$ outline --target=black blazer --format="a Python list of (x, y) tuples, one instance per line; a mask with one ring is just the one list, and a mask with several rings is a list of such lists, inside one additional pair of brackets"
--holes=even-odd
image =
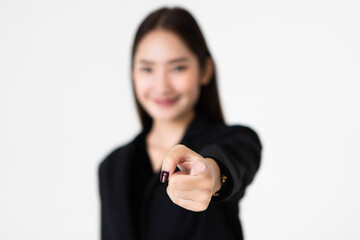
[(202, 116), (197, 115), (187, 129), (181, 143), (203, 156), (215, 159), (224, 173), (228, 176), (227, 182), (221, 192), (220, 196), (212, 198), (207, 210), (200, 212), (193, 212), (182, 208), (172, 202), (166, 192), (167, 184), (160, 183), (158, 174), (152, 173), (150, 161), (146, 151), (145, 137), (149, 130), (144, 130), (129, 143), (116, 149), (101, 162), (99, 169), (99, 182), (101, 205), (101, 234), (102, 240), (128, 239), (174, 240), (210, 239), (243, 239), (241, 224), (240, 225), (238, 203), (244, 194), (246, 186), (252, 181), (259, 167), (261, 154), (261, 143), (256, 133), (250, 128), (238, 125), (232, 126), (211, 122)]

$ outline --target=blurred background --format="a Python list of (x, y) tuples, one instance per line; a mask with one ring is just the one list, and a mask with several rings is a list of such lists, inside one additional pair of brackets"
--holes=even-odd
[(0, 239), (43, 239), (92, 240), (99, 239), (100, 226), (97, 169), (99, 164), (112, 149), (129, 141), (140, 131), (130, 84), (130, 49), (135, 31), (141, 20), (151, 11), (162, 6), (183, 6), (193, 13), (204, 33), (217, 65), (221, 99), (228, 124), (246, 124), (255, 129), (261, 138), (264, 148), (261, 168), (241, 203), (241, 216), (246, 240), (360, 239), (360, 110), (360, 1), (291, 0), (213, 1), (87, 1), (83, 0), (61, 1), (35, 1), (0, 0)]

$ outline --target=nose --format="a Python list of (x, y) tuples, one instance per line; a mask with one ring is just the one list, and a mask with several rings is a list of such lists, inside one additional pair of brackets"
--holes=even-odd
[(170, 79), (168, 73), (164, 70), (158, 71), (158, 74), (156, 75), (155, 88), (159, 93), (165, 93), (171, 91), (171, 84)]

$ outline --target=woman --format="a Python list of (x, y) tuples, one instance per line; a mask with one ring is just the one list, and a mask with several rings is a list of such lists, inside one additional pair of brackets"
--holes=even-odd
[(141, 24), (136, 34), (132, 51), (132, 79), (137, 108), (143, 129), (130, 143), (115, 150), (101, 163), (99, 170), (102, 222), (102, 239), (239, 239), (243, 238), (239, 215), (238, 202), (244, 194), (246, 186), (252, 181), (260, 163), (261, 145), (256, 133), (248, 127), (240, 126), (225, 126), (216, 86), (215, 65), (202, 34), (195, 20), (186, 10), (179, 8), (162, 8), (151, 13)]

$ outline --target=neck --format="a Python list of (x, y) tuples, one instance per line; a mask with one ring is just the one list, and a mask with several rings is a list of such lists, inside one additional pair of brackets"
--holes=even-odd
[(157, 145), (161, 145), (166, 147), (170, 147), (180, 142), (188, 126), (195, 116), (194, 112), (191, 113), (179, 119), (174, 120), (170, 121), (166, 121), (154, 120), (149, 135), (153, 137), (153, 142)]

